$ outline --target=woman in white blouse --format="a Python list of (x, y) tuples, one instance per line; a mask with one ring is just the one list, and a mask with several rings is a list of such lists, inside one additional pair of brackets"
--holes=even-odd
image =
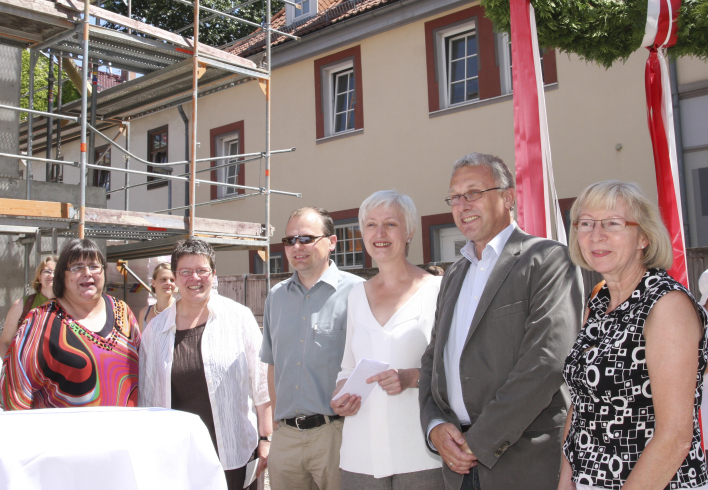
[(272, 417), (267, 385), (267, 367), (259, 359), (262, 336), (256, 320), (249, 309), (227, 298), (212, 293), (215, 271), (214, 250), (202, 240), (191, 239), (179, 243), (172, 255), (172, 269), (182, 297), (152, 320), (142, 337), (139, 370), (139, 406), (172, 408), (199, 415), (207, 427), (224, 469), (229, 490), (243, 489), (247, 466), (256, 451), (259, 458), (258, 474), (266, 467), (272, 429)]
[(374, 489), (436, 490), (444, 488), (440, 458), (429, 450), (419, 425), (418, 382), (421, 357), (429, 342), (435, 314), (436, 302), (441, 280), (410, 263), (406, 258), (417, 220), (415, 207), (411, 199), (394, 191), (378, 191), (362, 202), (359, 213), (359, 223), (367, 253), (376, 261), (380, 273), (367, 281), (354, 286), (349, 296), (346, 341), (342, 365), (334, 395), (338, 394), (360, 359), (371, 359), (389, 363), (390, 369), (366, 380), (377, 385), (362, 405), (360, 397), (347, 394), (330, 403), (337, 414), (345, 417), (340, 458), (341, 490)]

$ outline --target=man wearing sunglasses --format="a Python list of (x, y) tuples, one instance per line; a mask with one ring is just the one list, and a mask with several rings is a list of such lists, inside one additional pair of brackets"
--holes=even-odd
[(333, 412), (329, 404), (341, 366), (346, 334), (347, 300), (351, 287), (364, 279), (339, 270), (329, 258), (337, 243), (333, 222), (328, 212), (320, 208), (306, 207), (294, 211), (289, 218), (282, 241), (289, 264), (294, 273), (292, 277), (274, 286), (267, 297), (264, 312), (261, 360), (268, 365), (268, 384), (274, 416), (274, 429), (268, 464), (271, 488), (275, 490), (309, 490), (316, 487), (320, 490), (339, 490), (339, 458), (343, 420)]

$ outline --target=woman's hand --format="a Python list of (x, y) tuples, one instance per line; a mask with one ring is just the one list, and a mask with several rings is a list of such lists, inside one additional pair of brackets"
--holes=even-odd
[(259, 461), (256, 473), (257, 478), (267, 467), (267, 462), (271, 445), (270, 441), (266, 441), (260, 440), (258, 446), (257, 452)]
[[(343, 396), (330, 402), (330, 405), (337, 415), (344, 417), (356, 415), (361, 405), (361, 397), (348, 394), (344, 394)], [(333, 393), (333, 399), (339, 393), (346, 382), (346, 378), (338, 382)]]
[(417, 386), (419, 375), (419, 369), (415, 368), (409, 369), (391, 369), (378, 374), (367, 379), (366, 382), (371, 383), (377, 382), (388, 395), (394, 395), (399, 393), (408, 388), (413, 388)]

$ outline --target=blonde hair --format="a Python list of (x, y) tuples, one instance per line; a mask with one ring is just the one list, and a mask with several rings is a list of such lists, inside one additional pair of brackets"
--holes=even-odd
[(35, 276), (32, 282), (32, 286), (36, 293), (41, 293), (42, 284), (41, 283), (41, 271), (46, 267), (47, 263), (52, 262), (56, 264), (58, 260), (58, 256), (54, 255), (49, 255), (44, 258), (37, 266)]
[[(639, 223), (638, 229), (648, 241), (647, 247), (643, 249), (642, 264), (647, 268), (656, 268), (669, 269), (673, 261), (673, 253), (672, 246), (668, 231), (662, 221), (658, 207), (648, 199), (638, 184), (612, 180), (608, 180), (593, 184), (584, 190), (571, 207), (570, 214), (571, 223), (576, 221), (584, 210), (609, 210), (614, 209), (620, 199), (629, 208), (630, 214), (627, 219)], [(576, 227), (572, 225), (570, 229), (569, 248), (570, 256), (573, 262), (583, 268), (592, 270), (583, 257), (579, 245)]]
[[(155, 281), (160, 270), (166, 270), (174, 273), (171, 268), (171, 263), (167, 262), (162, 262), (157, 265), (154, 270), (152, 276), (153, 281)], [(156, 292), (155, 288), (153, 283), (151, 286), (151, 290), (153, 293), (157, 293)]]

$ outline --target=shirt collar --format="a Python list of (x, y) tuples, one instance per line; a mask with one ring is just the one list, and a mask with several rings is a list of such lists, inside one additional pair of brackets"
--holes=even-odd
[[(487, 245), (483, 252), (483, 256), (485, 251), (491, 248), (495, 253), (498, 258), (500, 256), (510, 236), (514, 230), (516, 225), (513, 220), (512, 223), (495, 236)], [(469, 241), (461, 250), (461, 254), (469, 261), (475, 263), (479, 261), (476, 256), (475, 245), (473, 241)]]
[[(328, 284), (336, 290), (338, 289), (339, 277), (339, 271), (335, 263), (330, 259), (329, 264), (327, 269), (313, 286), (314, 287), (317, 283), (322, 282)], [(291, 281), (289, 285), (294, 283), (304, 288), (304, 287), (300, 281), (298, 274), (296, 270), (291, 278)]]
[[(161, 333), (169, 331), (176, 328), (176, 313), (177, 303), (180, 299), (178, 297), (172, 304), (160, 313), (167, 312), (168, 317), (162, 326)], [(207, 309), (209, 310), (209, 318), (211, 318), (214, 313), (215, 307), (214, 302), (219, 300), (215, 298), (217, 295), (212, 292), (210, 295), (207, 305)]]

